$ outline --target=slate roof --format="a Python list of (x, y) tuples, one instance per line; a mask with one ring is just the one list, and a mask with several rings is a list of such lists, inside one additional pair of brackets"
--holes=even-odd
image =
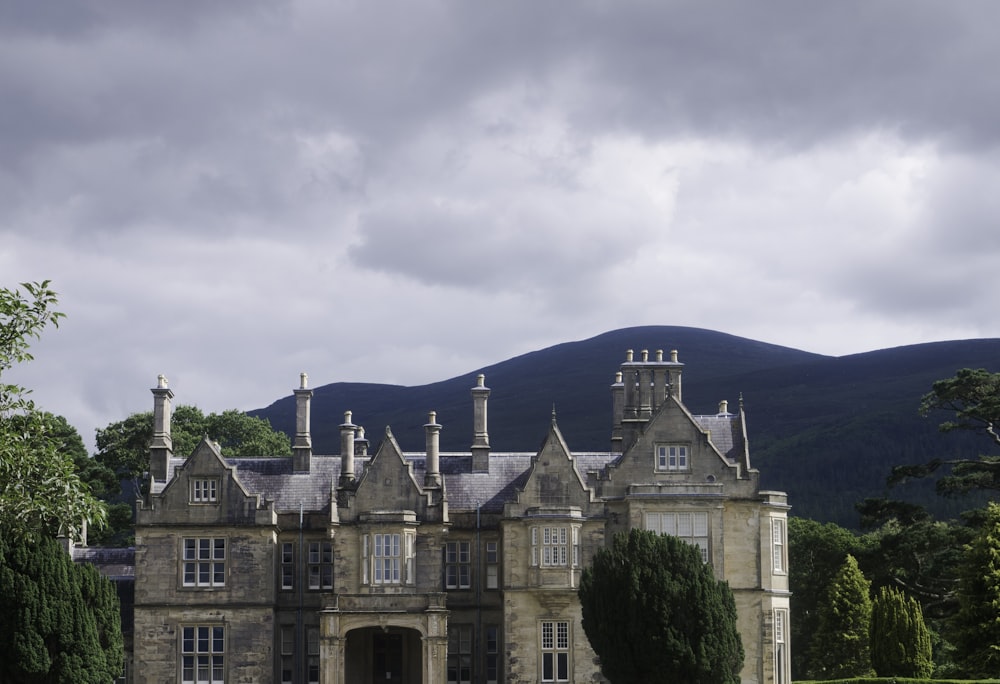
[(731, 414), (718, 414), (716, 415), (697, 415), (693, 417), (700, 427), (709, 432), (711, 441), (720, 452), (724, 456), (731, 462), (740, 462), (743, 447), (741, 426), (737, 415)]
[(86, 562), (95, 566), (102, 576), (112, 579), (130, 579), (134, 577), (135, 563), (135, 547), (121, 548), (89, 547), (73, 546), (72, 551), (72, 558), (74, 562)]
[[(296, 512), (301, 506), (308, 511), (329, 511), (331, 493), (339, 480), (341, 469), (341, 456), (312, 455), (309, 473), (293, 473), (292, 458), (229, 458), (226, 462), (236, 467), (237, 477), (251, 494), (258, 494), (274, 503), (277, 512)], [(441, 453), (440, 470), (444, 480), (449, 508), (454, 511), (473, 511), (480, 507), (483, 512), (502, 512), (504, 503), (513, 499), (518, 489), (523, 489), (534, 453), (490, 453), (489, 472), (472, 472), (472, 456), (466, 453)], [(601, 469), (615, 457), (609, 453), (573, 454), (578, 471), (585, 482), (587, 471)], [(404, 453), (404, 459), (411, 464), (418, 483), (422, 482), (426, 467), (425, 453)], [(354, 461), (358, 476), (371, 457), (359, 457)]]

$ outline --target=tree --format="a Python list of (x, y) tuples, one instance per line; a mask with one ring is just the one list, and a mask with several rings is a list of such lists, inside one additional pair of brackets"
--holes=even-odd
[(106, 514), (104, 508), (81, 481), (75, 470), (72, 456), (60, 449), (59, 426), (51, 415), (39, 411), (28, 397), (29, 389), (3, 381), (3, 374), (18, 364), (32, 360), (29, 340), (38, 338), (47, 325), (57, 326), (63, 314), (52, 309), (57, 303), (57, 296), (45, 281), (38, 283), (22, 283), (21, 291), (0, 288), (0, 531), (7, 535), (28, 536), (61, 533), (75, 536), (84, 520), (97, 527), (104, 523)]
[(70, 682), (86, 684), (105, 684), (121, 674), (124, 658), (118, 598), (110, 581), (100, 577), (92, 566), (74, 564), (62, 546), (52, 538), (41, 536), (30, 542), (26, 538), (0, 537), (0, 609), (0, 684), (46, 684), (53, 682)]
[(711, 565), (704, 563), (697, 548), (671, 536), (635, 529), (615, 535), (611, 547), (599, 550), (590, 566), (584, 570), (579, 590), (585, 632), (596, 653), (600, 656), (602, 673), (614, 684), (681, 682), (692, 684), (734, 684), (739, 682), (744, 654), (736, 622), (736, 609), (732, 592), (726, 582), (715, 579)]
[(1000, 505), (992, 502), (986, 508), (985, 520), (971, 544), (967, 547), (965, 559), (962, 567), (958, 592), (959, 609), (954, 621), (955, 633), (956, 659), (966, 675), (975, 678), (1000, 677)]
[(863, 541), (850, 531), (833, 523), (823, 523), (791, 516), (788, 521), (789, 551), (789, 585), (794, 598), (791, 603), (791, 627), (793, 648), (791, 654), (792, 680), (806, 679), (810, 646), (818, 626), (818, 608), (828, 588), (849, 554), (857, 555), (862, 552)]
[(900, 677), (928, 679), (934, 671), (930, 634), (924, 622), (920, 605), (915, 599), (892, 587), (882, 587), (873, 602), (870, 630), (870, 645), (872, 665), (878, 677)]
[(829, 586), (823, 601), (818, 608), (818, 623), (810, 650), (809, 677), (813, 679), (839, 679), (865, 676), (871, 673), (869, 638), (872, 605), (869, 594), (870, 584), (861, 572), (854, 555), (849, 555)]
[[(206, 416), (195, 406), (180, 405), (174, 409), (171, 424), (171, 436), (174, 454), (189, 455), (205, 435), (218, 443), (225, 457), (291, 456), (290, 440), (286, 434), (272, 430), (269, 420), (251, 416), (237, 410), (227, 410), (219, 414), (213, 413)], [(119, 480), (131, 480), (136, 490), (140, 491), (143, 472), (148, 470), (148, 447), (153, 435), (153, 412), (134, 413), (124, 420), (110, 424), (96, 433), (97, 461), (114, 472)]]
[[(939, 424), (940, 432), (967, 431), (987, 436), (995, 447), (1000, 445), (1000, 373), (991, 373), (983, 369), (960, 369), (954, 377), (933, 383), (931, 392), (923, 397), (920, 407), (921, 414), (926, 416), (934, 411), (947, 411), (954, 417)], [(940, 494), (961, 494), (977, 490), (1000, 491), (1000, 455), (981, 455), (977, 458), (937, 458), (923, 464), (898, 466), (893, 469), (889, 482), (895, 484), (911, 478), (927, 477), (945, 466), (950, 466), (950, 473), (940, 478), (936, 485)]]

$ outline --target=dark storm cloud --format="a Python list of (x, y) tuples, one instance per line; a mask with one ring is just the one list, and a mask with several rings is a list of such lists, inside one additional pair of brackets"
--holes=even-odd
[[(1000, 258), (997, 156), (1000, 44), (993, 35), (1000, 11), (995, 2), (603, 1), (545, 3), (252, 1), (178, 2), (0, 2), (0, 270), (10, 281), (53, 278), (71, 319), (39, 347), (38, 398), (66, 401), (93, 426), (148, 407), (106, 395), (125, 386), (143, 389), (164, 371), (209, 410), (263, 405), (287, 390), (304, 368), (318, 380), (433, 381), (539, 347), (632, 324), (691, 324), (832, 354), (931, 339), (1000, 334), (983, 312), (994, 266)], [(386, 326), (408, 331), (407, 339), (386, 339)]]

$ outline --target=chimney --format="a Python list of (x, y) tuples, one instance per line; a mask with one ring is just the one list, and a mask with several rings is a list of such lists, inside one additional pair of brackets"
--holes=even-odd
[(293, 444), (293, 471), (297, 473), (308, 473), (310, 470), (312, 450), (310, 423), (311, 399), (314, 391), (307, 388), (308, 376), (303, 371), (300, 375), (300, 388), (294, 391), (296, 402), (296, 432)]
[(171, 464), (172, 453), (171, 424), (171, 400), (175, 394), (168, 388), (167, 378), (161, 373), (158, 377), (157, 387), (151, 390), (154, 396), (153, 427), (153, 437), (149, 447), (150, 455), (150, 474), (154, 483), (166, 484), (173, 476), (173, 468)]
[(471, 448), (472, 456), (472, 466), (473, 472), (488, 472), (490, 448), (487, 427), (487, 401), (491, 390), (484, 385), (485, 376), (480, 373), (477, 377), (477, 384), (471, 391), (473, 399), (474, 417), (474, 441)]
[(656, 364), (653, 368), (653, 395), (652, 399), (653, 403), (652, 408), (654, 412), (662, 405), (667, 395), (667, 371), (664, 362), (662, 349), (656, 351), (655, 360)]
[(678, 350), (671, 350), (670, 355), (670, 364), (668, 370), (670, 395), (676, 398), (679, 403), (682, 399), (681, 386), (681, 373), (684, 364), (678, 361)]
[(612, 399), (613, 427), (612, 429), (611, 448), (612, 453), (621, 453), (623, 436), (622, 428), (622, 424), (624, 408), (624, 386), (622, 378), (622, 372), (618, 371), (615, 376), (615, 382), (611, 385)]
[(354, 448), (355, 432), (356, 426), (351, 422), (352, 416), (352, 411), (345, 411), (344, 416), (344, 423), (340, 425), (341, 443), (341, 467), (340, 484), (353, 483), (355, 479), (354, 464)]
[(436, 411), (431, 411), (428, 415), (428, 423), (424, 425), (425, 431), (426, 457), (426, 462), (425, 487), (436, 487), (441, 485), (439, 439), (442, 426), (436, 422)]
[(728, 411), (728, 400), (722, 400), (719, 404), (718, 414), (721, 416), (726, 416), (731, 415)]
[(651, 368), (647, 365), (649, 360), (648, 350), (641, 350), (641, 364), (638, 373), (639, 417), (643, 419), (649, 419), (652, 413), (652, 402), (651, 395), (652, 373)]
[(365, 436), (365, 428), (362, 426), (356, 426), (354, 443), (355, 451), (354, 450), (355, 456), (367, 457), (368, 455), (369, 442)]

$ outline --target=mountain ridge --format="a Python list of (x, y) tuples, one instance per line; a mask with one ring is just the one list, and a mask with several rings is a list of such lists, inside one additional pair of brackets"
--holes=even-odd
[[(925, 343), (836, 357), (809, 352), (710, 330), (680, 326), (642, 326), (609, 331), (587, 339), (557, 344), (437, 382), (415, 386), (337, 382), (313, 388), (312, 435), (315, 453), (339, 453), (339, 428), (345, 410), (352, 410), (353, 422), (365, 426), (375, 448), (386, 424), (406, 451), (423, 451), (423, 426), (430, 410), (437, 411), (443, 451), (467, 451), (472, 441), (472, 404), (469, 392), (481, 373), (491, 391), (488, 413), (490, 441), (494, 451), (534, 451), (546, 433), (553, 409), (572, 451), (608, 451), (611, 429), (610, 387), (627, 350), (677, 351), (684, 366), (682, 380), (683, 401), (693, 413), (715, 413), (724, 398), (734, 407), (741, 397), (746, 410), (752, 463), (761, 470), (762, 487), (787, 491), (794, 513), (853, 527), (857, 522), (852, 505), (863, 498), (886, 494), (883, 483), (893, 465), (927, 460), (943, 452), (975, 455), (987, 446), (968, 435), (939, 435), (937, 425), (945, 416), (922, 418), (916, 413), (920, 400), (935, 380), (950, 377), (962, 367), (1000, 368), (1000, 339), (976, 339)], [(294, 397), (290, 395), (249, 413), (270, 419), (273, 427), (294, 436)], [(937, 500), (927, 483), (916, 483), (894, 493), (931, 505), (940, 515), (953, 515), (966, 503)]]

